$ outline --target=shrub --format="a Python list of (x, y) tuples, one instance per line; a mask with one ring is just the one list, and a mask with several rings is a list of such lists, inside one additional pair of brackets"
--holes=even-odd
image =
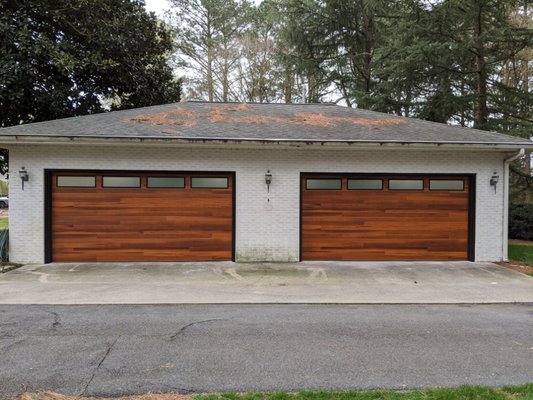
[(529, 240), (533, 240), (533, 204), (520, 204), (511, 207), (509, 213), (509, 237), (515, 239)]

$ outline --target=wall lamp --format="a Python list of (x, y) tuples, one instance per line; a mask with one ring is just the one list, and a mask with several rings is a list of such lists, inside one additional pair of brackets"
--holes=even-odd
[(269, 187), (272, 181), (272, 173), (271, 175), (270, 171), (269, 169), (265, 175), (265, 182), (267, 186), (267, 191), (269, 194)]
[(25, 168), (24, 165), (19, 172), (19, 176), (21, 180), (22, 184), (22, 190), (24, 190), (24, 182), (28, 182), (29, 181), (29, 177), (28, 173)]
[(498, 181), (499, 181), (499, 176), (495, 174), (497, 173), (495, 171), (490, 179), (490, 185), (494, 187), (494, 189), (495, 193), (496, 193)]

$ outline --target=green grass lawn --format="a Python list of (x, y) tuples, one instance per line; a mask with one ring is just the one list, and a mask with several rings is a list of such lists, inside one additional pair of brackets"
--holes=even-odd
[(8, 218), (6, 217), (2, 218), (0, 218), (0, 231), (2, 231), (8, 228)]
[(517, 241), (510, 240), (509, 245), (509, 249), (508, 254), (510, 260), (515, 261), (527, 263), (529, 265), (533, 265), (533, 242)]
[(479, 386), (463, 386), (455, 388), (437, 388), (406, 391), (348, 391), (344, 392), (326, 391), (315, 391), (288, 393), (284, 392), (270, 393), (244, 393), (240, 394), (234, 393), (210, 394), (193, 396), (195, 400), (533, 400), (533, 383), (519, 386), (507, 386), (500, 388), (491, 388)]

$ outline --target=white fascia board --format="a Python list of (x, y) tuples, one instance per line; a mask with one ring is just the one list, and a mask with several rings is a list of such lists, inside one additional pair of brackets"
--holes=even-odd
[(15, 144), (22, 144), (43, 145), (47, 144), (62, 145), (66, 144), (87, 145), (109, 145), (128, 146), (140, 144), (154, 146), (205, 147), (244, 148), (284, 147), (297, 148), (324, 148), (337, 149), (358, 148), (423, 149), (441, 149), (474, 150), (511, 151), (524, 148), (533, 149), (533, 141), (527, 141), (514, 143), (504, 142), (443, 142), (437, 143), (429, 141), (362, 141), (328, 140), (322, 141), (308, 140), (251, 139), (197, 138), (171, 138), (165, 137), (149, 138), (141, 137), (137, 138), (127, 137), (101, 137), (87, 136), (83, 137), (77, 136), (0, 136), (0, 146), (7, 146)]

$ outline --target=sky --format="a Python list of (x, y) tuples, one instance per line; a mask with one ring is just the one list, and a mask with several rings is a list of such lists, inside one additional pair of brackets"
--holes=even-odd
[[(145, 0), (146, 8), (148, 11), (152, 11), (156, 13), (158, 15), (162, 16), (165, 10), (170, 8), (170, 7), (167, 0)], [(253, 0), (255, 4), (259, 4), (262, 0)]]
[(158, 15), (163, 15), (164, 10), (168, 9), (170, 8), (168, 3), (167, 0), (145, 0), (146, 8), (149, 11), (153, 11)]

